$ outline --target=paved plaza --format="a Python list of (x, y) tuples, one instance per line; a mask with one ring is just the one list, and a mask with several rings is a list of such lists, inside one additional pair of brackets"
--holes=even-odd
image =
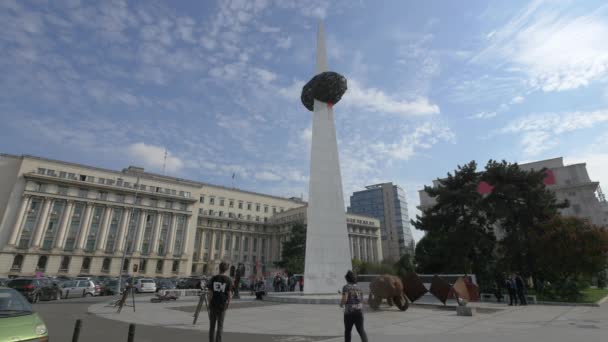
[[(608, 333), (608, 307), (605, 303), (599, 307), (549, 306), (532, 305), (523, 307), (509, 307), (503, 304), (473, 304), (477, 311), (474, 317), (457, 317), (453, 308), (444, 308), (432, 305), (412, 305), (405, 313), (393, 308), (385, 307), (379, 312), (365, 312), (365, 326), (371, 341), (387, 342), (412, 340), (421, 341), (551, 341), (605, 341)], [(270, 341), (342, 341), (342, 311), (334, 305), (292, 304), (257, 302), (249, 297), (233, 303), (226, 317), (225, 328), (228, 341), (236, 341), (245, 336), (251, 341), (265, 340)], [(113, 322), (125, 326), (129, 323), (137, 323), (138, 334), (165, 329), (190, 337), (205, 338), (208, 324), (207, 318), (203, 311), (196, 326), (192, 326), (192, 316), (196, 303), (195, 298), (183, 298), (176, 301), (155, 304), (149, 302), (149, 297), (137, 297), (135, 312), (127, 306), (119, 315), (114, 308), (108, 305), (109, 299), (99, 301), (88, 306), (88, 317), (93, 316), (109, 324)], [(147, 339), (135, 339), (143, 341), (163, 341), (162, 334), (153, 334)], [(354, 331), (354, 342), (359, 340)]]

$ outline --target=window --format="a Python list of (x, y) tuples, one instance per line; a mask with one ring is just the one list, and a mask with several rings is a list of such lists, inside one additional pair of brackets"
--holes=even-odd
[(85, 257), (83, 260), (81, 270), (81, 272), (89, 272), (90, 267), (91, 259), (90, 257)]
[(214, 205), (215, 203), (215, 199), (214, 197), (210, 197), (209, 202), (209, 204)]
[(82, 215), (84, 211), (85, 207), (85, 203), (76, 203), (74, 206), (73, 214), (70, 222), (70, 226), (68, 228), (67, 235), (64, 247), (64, 250), (69, 251), (73, 250), (75, 247), (77, 237), (81, 227), (81, 223), (83, 219)]
[(204, 203), (204, 200), (205, 198), (202, 194), (199, 199), (200, 204), (201, 203)]
[(31, 202), (30, 207), (27, 213), (25, 222), (23, 226), (18, 246), (20, 248), (28, 248), (30, 243), (34, 229), (38, 220), (39, 213), (42, 205), (42, 200), (37, 198), (33, 198)]
[(124, 182), (123, 185), (124, 187), (129, 188), (130, 188), (130, 182)]
[(231, 239), (232, 239), (231, 235), (229, 233), (226, 237), (225, 244), (225, 250), (228, 251), (230, 250)]
[(173, 207), (173, 202), (169, 201), (166, 201), (165, 204), (165, 208), (168, 209), (172, 209)]
[(260, 210), (260, 204), (256, 204), (256, 211), (259, 212)]
[(184, 202), (180, 202), (179, 205), (179, 209), (181, 210), (185, 210), (183, 211), (187, 210), (187, 204)]
[(125, 195), (121, 194), (117, 194), (116, 197), (116, 201), (120, 203), (124, 203), (125, 201)]
[(172, 268), (172, 272), (174, 273), (178, 273), (179, 271), (179, 262), (180, 261), (176, 260), (174, 262), (173, 260)]
[(284, 212), (284, 208), (281, 207), (280, 210), (280, 212)]
[(59, 177), (61, 178), (65, 178), (64, 179), (67, 177), (67, 173), (64, 171), (60, 171), (59, 173)]
[(249, 245), (249, 238), (246, 236), (243, 241), (243, 249), (244, 251), (248, 251)]
[(177, 193), (176, 190), (172, 189), (173, 190), (170, 190), (171, 195), (176, 196)]
[(123, 180), (122, 178), (118, 178), (116, 181), (116, 185), (119, 186), (123, 186)]
[(243, 202), (239, 202), (238, 204), (238, 208), (241, 209), (243, 209)]
[(140, 205), (142, 204), (142, 198), (138, 196), (136, 197), (135, 198), (135, 204)]
[(22, 256), (24, 255), (16, 255), (13, 260), (12, 266), (11, 267), (11, 271), (20, 271), (22, 267), (24, 257)]
[(37, 173), (43, 175), (45, 175), (46, 171), (46, 169), (44, 168), (38, 168)]
[(63, 256), (63, 257), (60, 264), (59, 271), (62, 272), (66, 272), (68, 271), (71, 259), (71, 257), (69, 256)]
[(68, 179), (75, 180), (77, 180), (75, 173), (69, 173), (67, 174), (68, 178)]
[(214, 248), (215, 250), (219, 250), (220, 248), (220, 242), (221, 244), (220, 238), (220, 234), (218, 233), (216, 233), (215, 240)]
[(86, 189), (81, 189), (83, 188), (79, 189), (78, 193), (78, 197), (85, 198), (89, 197), (88, 196), (88, 190)]
[(247, 203), (247, 210), (251, 210), (252, 204), (251, 203)]
[(260, 220), (260, 216), (256, 216), (255, 219), (256, 222), (259, 222)]
[(67, 196), (68, 194), (68, 188), (69, 187), (60, 185), (59, 184), (57, 193), (60, 195)]
[(98, 199), (101, 200), (105, 200), (103, 201), (107, 200), (108, 196), (108, 193), (106, 192), (99, 192), (98, 195)]
[(267, 213), (268, 213), (269, 209), (269, 207), (267, 206), (264, 207), (264, 212)]
[(159, 202), (155, 199), (150, 199), (149, 201), (149, 205), (152, 207), (157, 207), (158, 203)]
[(87, 176), (85, 175), (80, 175), (79, 180), (82, 181), (86, 181)]
[(209, 216), (213, 216), (214, 212), (214, 211), (210, 209), (209, 212)]
[(219, 211), (218, 216), (223, 217), (223, 211)]
[(276, 211), (276, 207), (273, 207), (272, 209), (272, 213), (275, 214), (276, 214), (277, 210)]
[(115, 181), (111, 179), (107, 179), (106, 181), (106, 185), (114, 185)]
[(161, 188), (160, 187), (156, 187), (155, 190), (156, 193), (160, 193), (161, 192)]
[(55, 170), (49, 169), (47, 171), (47, 175), (50, 176), (51, 176), (55, 177), (56, 175)]
[(125, 260), (124, 258), (124, 262), (122, 266), (122, 271), (124, 272), (128, 272), (129, 265), (130, 261), (127, 257)]
[(257, 250), (258, 239), (257, 238), (253, 238), (252, 251), (254, 252), (258, 251)]
[(140, 184), (139, 190), (140, 189), (141, 191), (145, 191), (147, 190), (147, 186), (143, 184)]
[(104, 258), (103, 261), (101, 271), (106, 273), (110, 271), (111, 261), (111, 259), (109, 258)]
[(163, 260), (157, 260), (156, 267), (156, 273), (162, 273), (163, 269)]
[(87, 176), (86, 180), (89, 182), (94, 182), (95, 178), (96, 177), (91, 176)]
[(225, 199), (224, 201), (224, 199), (220, 199), (219, 204), (220, 206), (224, 206)]
[(229, 200), (229, 207), (232, 208), (234, 207), (234, 200)]
[(147, 259), (142, 259), (140, 262), (140, 268), (139, 272), (144, 273), (146, 272), (147, 264)]
[(169, 227), (170, 229), (171, 221), (172, 219), (171, 214), (164, 214), (162, 218), (162, 224), (160, 234), (157, 254), (160, 256), (164, 256), (165, 254), (166, 246), (168, 239)]
[(44, 234), (44, 239), (42, 245), (42, 250), (48, 250), (52, 249), (52, 248), (57, 230), (59, 221), (62, 216), (66, 201), (55, 200), (49, 217), (47, 227)]
[(105, 184), (105, 178), (100, 178), (102, 177), (98, 178), (98, 183), (101, 184)]
[(85, 251), (89, 252), (93, 252), (95, 250), (95, 246), (97, 242), (98, 237), (97, 237), (101, 223), (102, 218), (102, 214), (104, 213), (105, 208), (98, 206), (93, 209), (93, 218), (92, 218), (87, 238), (85, 247)]
[(109, 227), (105, 250), (107, 253), (111, 253), (114, 251), (114, 247), (117, 237), (119, 224), (120, 224), (122, 213), (122, 209), (118, 208), (112, 209), (112, 214), (110, 222), (110, 227)]

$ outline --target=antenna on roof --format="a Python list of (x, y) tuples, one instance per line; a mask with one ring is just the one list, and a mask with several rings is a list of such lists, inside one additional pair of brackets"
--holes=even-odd
[(166, 148), (165, 148), (163, 164), (163, 168), (162, 172), (164, 176), (165, 174), (166, 166), (166, 162), (168, 153)]

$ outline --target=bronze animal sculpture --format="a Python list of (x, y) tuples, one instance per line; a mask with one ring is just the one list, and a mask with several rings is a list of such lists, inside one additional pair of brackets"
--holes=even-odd
[(404, 289), (402, 281), (399, 277), (387, 274), (385, 274), (373, 280), (369, 285), (370, 291), (368, 303), (372, 309), (377, 310), (384, 299), (386, 299), (389, 306), (395, 305), (402, 311), (408, 310), (409, 304), (407, 298), (404, 294)]

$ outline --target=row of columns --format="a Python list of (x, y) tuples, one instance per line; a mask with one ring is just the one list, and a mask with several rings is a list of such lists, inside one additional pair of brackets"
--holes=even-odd
[[(244, 254), (244, 242), (246, 237), (249, 239), (248, 254), (252, 255), (256, 255), (261, 258), (262, 254), (269, 259), (264, 260), (267, 263), (273, 260), (274, 253), (272, 249), (273, 247), (271, 242), (274, 238), (268, 235), (261, 235), (229, 231), (215, 230), (216, 229), (210, 230), (203, 229), (201, 240), (199, 247), (199, 258), (204, 255), (204, 251), (207, 250), (209, 254), (209, 259), (213, 261), (216, 248), (216, 241), (219, 233), (218, 259), (222, 260), (227, 257), (232, 257), (238, 252), (234, 250), (237, 239), (239, 242), (239, 251), (238, 249), (239, 262), (241, 261)], [(263, 239), (266, 239), (267, 243), (265, 253), (262, 253)], [(230, 236), (229, 248), (227, 251), (225, 247), (226, 239)], [(204, 247), (208, 238), (211, 239), (208, 249)], [(257, 245), (254, 253), (253, 243), (257, 237)], [(207, 232), (211, 233), (209, 237)]]
[[(142, 253), (142, 248), (147, 215), (154, 213), (155, 220), (148, 252), (155, 254), (159, 246), (160, 231), (162, 224), (163, 212), (148, 212), (140, 211), (134, 239), (134, 253)], [(38, 214), (38, 219), (29, 245), (33, 248), (40, 248), (49, 223), (51, 211), (54, 201), (64, 201), (58, 199), (44, 198), (41, 210)], [(59, 249), (64, 249), (68, 227), (72, 221), (76, 202), (68, 199), (58, 224), (59, 226), (52, 246)], [(14, 228), (9, 239), (9, 245), (16, 247), (23, 230), (24, 222), (33, 197), (28, 195), (23, 195)], [(91, 226), (93, 209), (98, 205), (87, 203), (80, 225), (75, 249), (80, 250), (85, 248)], [(103, 216), (99, 223), (100, 224), (95, 249), (101, 252), (105, 251), (109, 228), (112, 217), (112, 212), (115, 207), (105, 206)], [(125, 236), (128, 230), (132, 209), (124, 207), (117, 236), (115, 252), (120, 252), (124, 251), (126, 241)], [(177, 215), (173, 214), (169, 227), (169, 233), (166, 254), (170, 256), (174, 253), (177, 225)], [(184, 216), (183, 236), (180, 254), (187, 254), (189, 245), (188, 218)]]
[(376, 262), (379, 260), (377, 254), (377, 249), (374, 247), (377, 243), (377, 237), (357, 236), (350, 236), (351, 257), (357, 259), (364, 261), (371, 262)]

